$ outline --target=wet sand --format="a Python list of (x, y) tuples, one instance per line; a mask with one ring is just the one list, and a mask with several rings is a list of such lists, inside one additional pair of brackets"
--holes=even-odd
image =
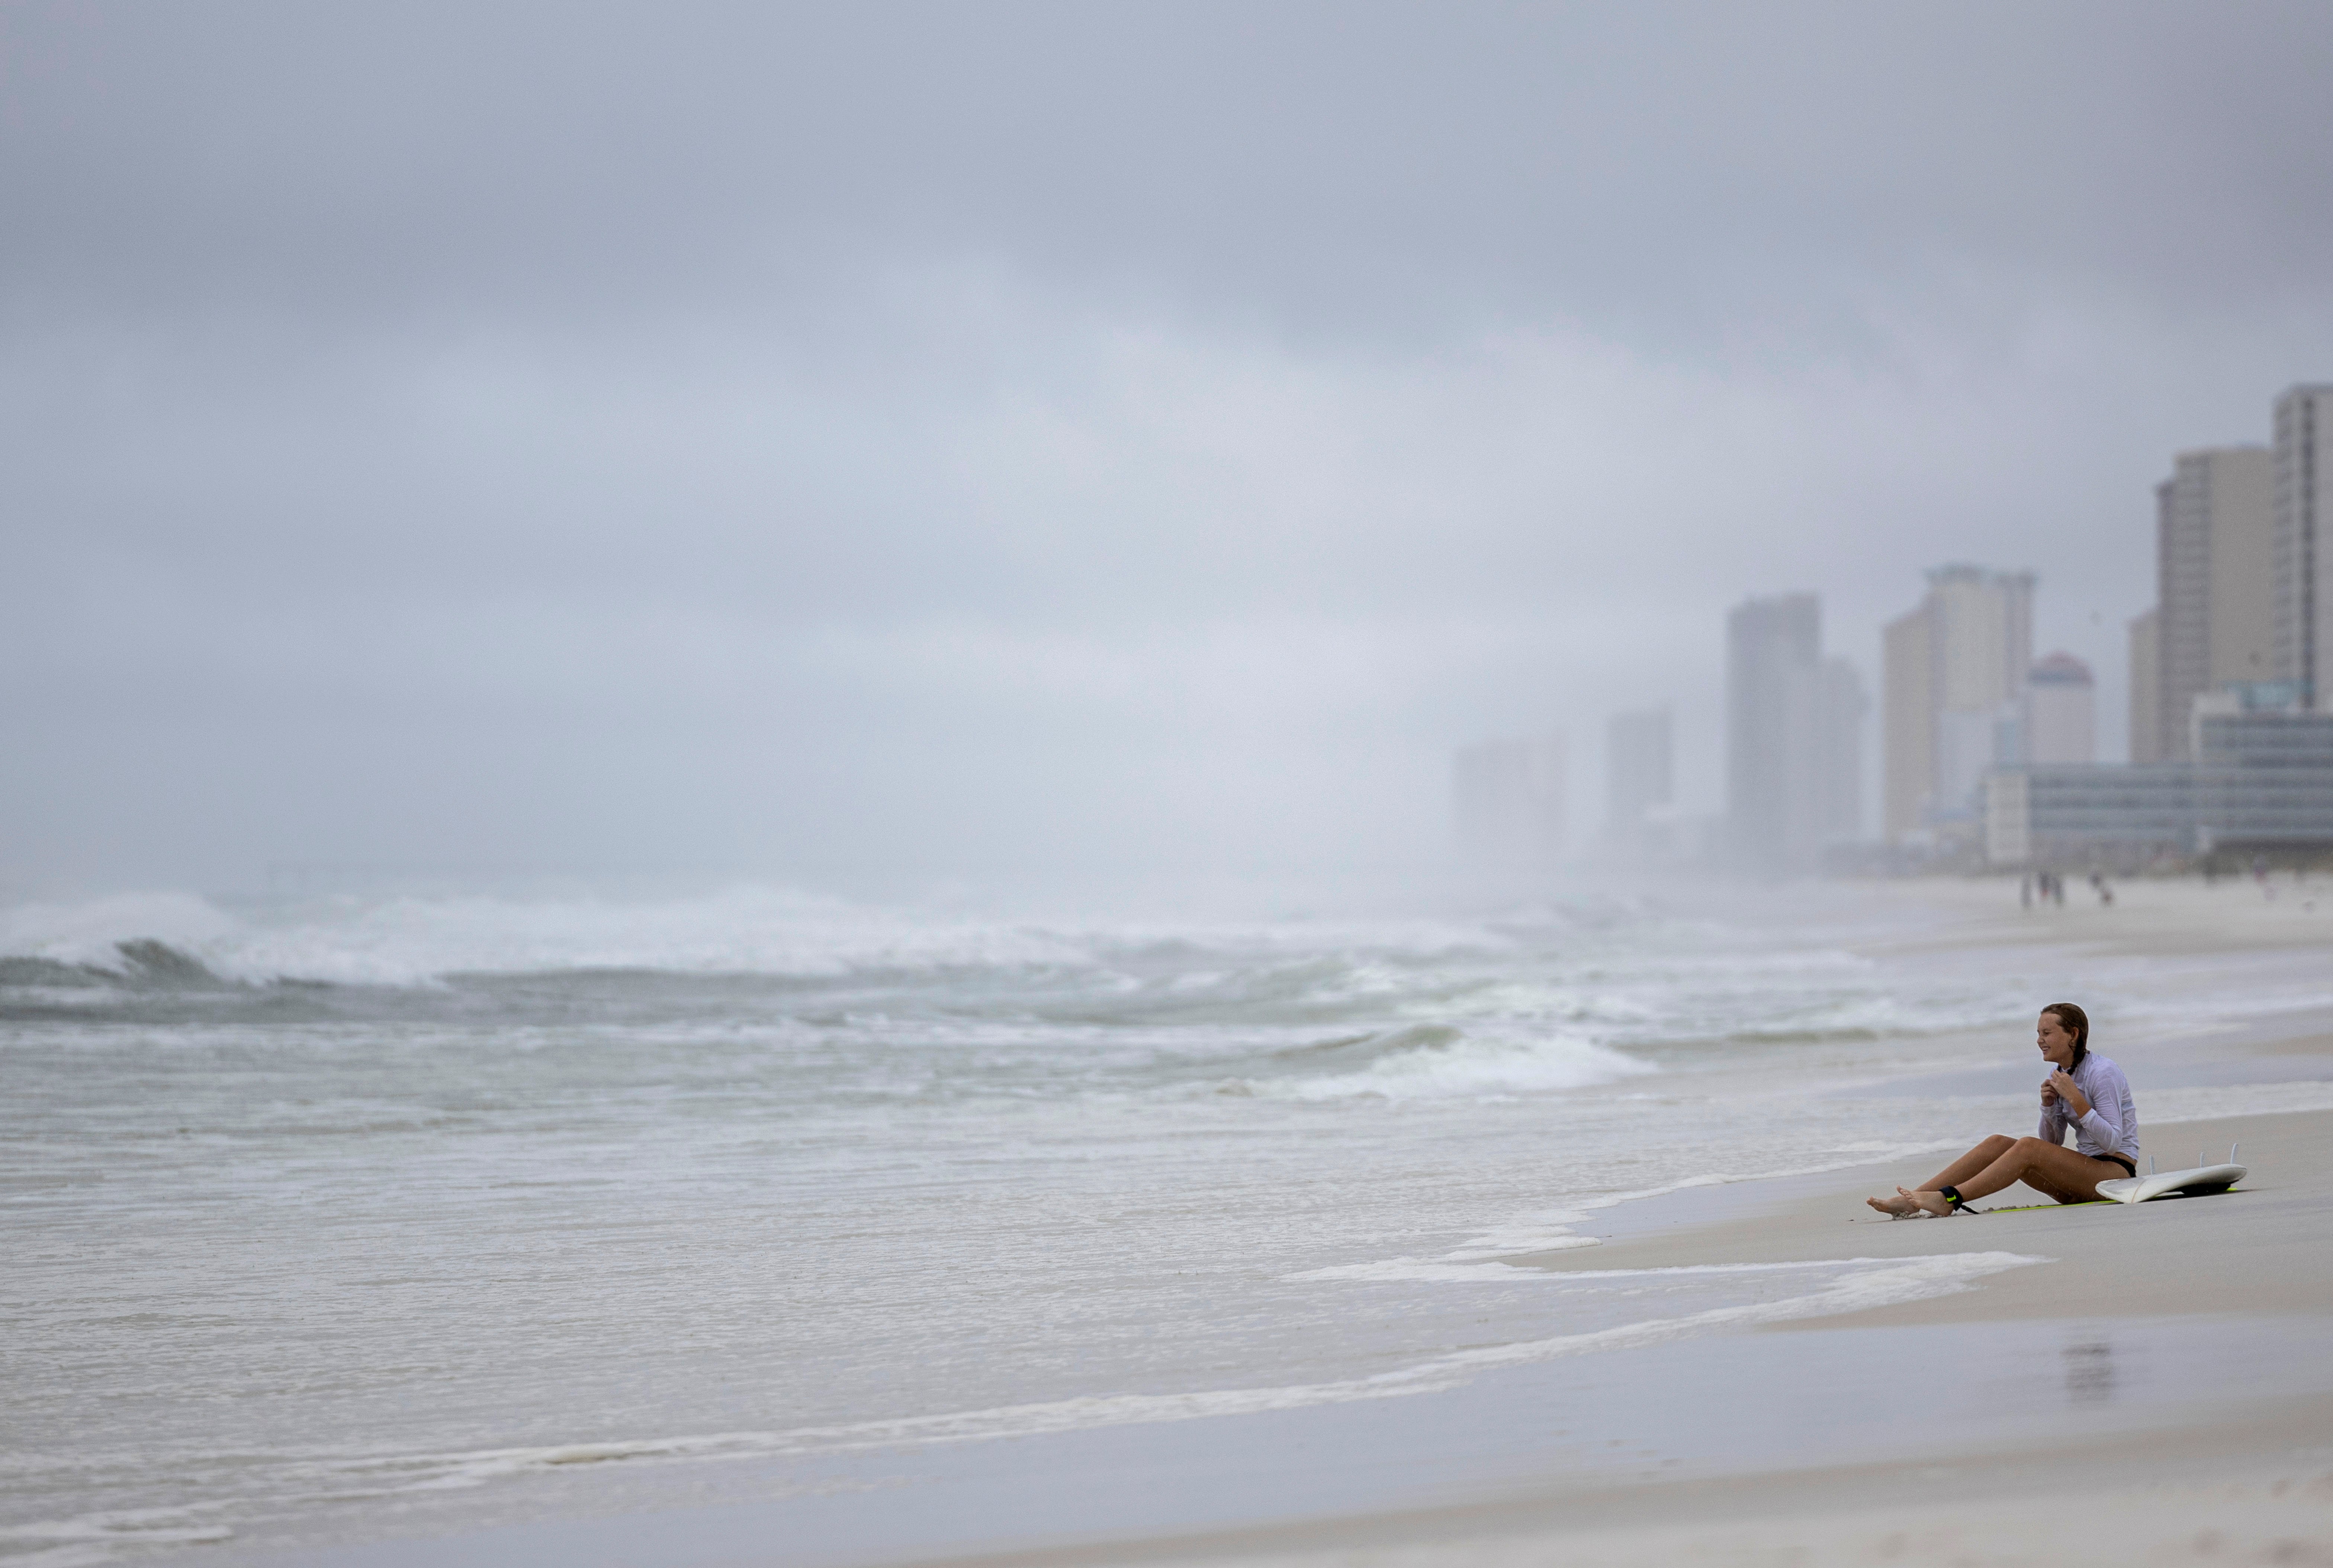
[[(1730, 1341), (1743, 1361), (1779, 1356), (1811, 1382), (1824, 1365), (1877, 1379), (1900, 1418), (1877, 1441), (1926, 1451), (1859, 1463), (1824, 1462), (1818, 1400), (1771, 1409), (1771, 1463), (1758, 1466), (1736, 1445), (1733, 1472), (1667, 1484), (1649, 1476), (1559, 1482), (1476, 1505), (1351, 1516), (1208, 1535), (1012, 1554), (971, 1561), (1050, 1565), (1133, 1563), (1458, 1565), (1504, 1568), (1510, 1564), (2190, 1563), (2333, 1562), (2333, 1113), (2316, 1112), (2175, 1124), (2157, 1139), (2175, 1147), (2242, 1141), (2254, 1176), (2219, 1198), (1895, 1221), (1853, 1214), (1862, 1194), (1928, 1175), (1925, 1160), (1800, 1179), (1722, 1220), (1665, 1227), (1535, 1261), (1549, 1269), (1624, 1268), (2002, 1249), (2050, 1260), (1988, 1277), (1967, 1292), (1866, 1312), (1772, 1324)], [(2034, 1388), (2007, 1387), (1994, 1427), (1954, 1411), (1955, 1380), (1996, 1378), (2006, 1365)], [(2113, 1388), (2115, 1379), (2178, 1384), (2177, 1362), (2211, 1353), (2254, 1373), (2220, 1385), (2202, 1365), (2165, 1399)], [(1955, 1349), (1941, 1361), (1906, 1353), (1905, 1334), (1951, 1334)], [(1646, 1403), (1691, 1402), (1692, 1390), (1645, 1384)], [(2030, 1353), (2056, 1324), (2055, 1367)], [(1704, 1383), (1714, 1406), (1745, 1390)], [(1893, 1444), (1933, 1420), (1934, 1441)]]
[(2333, 947), (2333, 877), (2320, 873), (2298, 881), (2286, 871), (2260, 884), (2250, 877), (2221, 879), (2208, 887), (2194, 879), (2108, 881), (2114, 902), (2107, 905), (2080, 879), (2069, 879), (2064, 906), (2021, 907), (2016, 878), (1925, 879), (1877, 885), (1875, 896), (1886, 902), (1946, 915), (1948, 924), (1866, 946), (1935, 949), (1957, 946), (2050, 944), (2143, 957), (2176, 957)]

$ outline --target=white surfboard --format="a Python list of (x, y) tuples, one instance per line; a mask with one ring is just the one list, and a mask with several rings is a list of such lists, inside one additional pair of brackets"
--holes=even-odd
[(2248, 1175), (2248, 1168), (2233, 1163), (2221, 1163), (2169, 1172), (2098, 1182), (2097, 1188), (2099, 1197), (2124, 1203), (2137, 1203), (2167, 1197), (2196, 1196), (2223, 1192)]

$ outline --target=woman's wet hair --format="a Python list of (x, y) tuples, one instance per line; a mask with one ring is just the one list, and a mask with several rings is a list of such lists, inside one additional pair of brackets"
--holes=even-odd
[(2087, 1054), (2089, 1024), (2086, 1013), (2079, 1005), (2061, 1002), (2046, 1005), (2040, 1012), (2057, 1017), (2061, 1028), (2075, 1037), (2075, 1046), (2068, 1070), (2078, 1067)]

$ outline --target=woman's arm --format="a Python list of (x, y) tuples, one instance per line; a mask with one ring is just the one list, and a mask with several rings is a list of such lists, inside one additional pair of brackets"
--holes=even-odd
[(2069, 1101), (2076, 1121), (2110, 1150), (2117, 1148), (2122, 1140), (2120, 1087), (2109, 1074), (2100, 1074), (2101, 1101), (2094, 1104), (2077, 1086), (2069, 1093), (2069, 1076), (2060, 1073), (2056, 1076), (2067, 1082), (2059, 1085), (2060, 1098)]
[(2041, 1107), (2037, 1135), (2044, 1141), (2062, 1146), (2069, 1119), (2063, 1102), (2054, 1087), (2054, 1073), (2052, 1079), (2044, 1082), (2041, 1088)]

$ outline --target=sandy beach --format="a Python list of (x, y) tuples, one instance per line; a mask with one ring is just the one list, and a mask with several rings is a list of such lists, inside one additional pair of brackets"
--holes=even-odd
[[(2074, 1439), (2017, 1411), (2005, 1411), (1994, 1442), (1944, 1441), (1918, 1461), (1790, 1467), (1673, 1486), (1645, 1482), (1585, 1494), (1566, 1486), (1478, 1506), (1332, 1522), (1176, 1544), (1016, 1556), (1021, 1563), (2304, 1563), (2333, 1561), (2333, 1397), (2319, 1387), (2302, 1393), (2189, 1400), (2175, 1419), (2132, 1432), (2110, 1418)], [(1840, 1255), (1897, 1256), (1996, 1246), (2050, 1260), (1990, 1277), (1968, 1292), (1858, 1313), (1780, 1323), (1755, 1332), (1739, 1349), (1753, 1358), (1766, 1337), (1810, 1339), (1831, 1346), (1876, 1331), (1957, 1325), (2079, 1324), (2087, 1345), (2109, 1343), (2115, 1329), (2148, 1318), (2202, 1322), (2222, 1342), (2239, 1342), (2268, 1323), (2300, 1316), (2333, 1333), (2333, 1115), (2316, 1113), (2180, 1124), (2165, 1136), (2221, 1148), (2241, 1140), (2258, 1175), (2226, 1199), (1980, 1215), (1949, 1221), (1865, 1221), (1848, 1213), (1861, 1193), (1926, 1175), (1912, 1162), (1829, 1179), (1762, 1212), (1704, 1225), (1682, 1224), (1541, 1261), (1549, 1268), (1682, 1266)], [(2101, 1357), (2069, 1357), (2069, 1400)], [(2323, 1380), (2320, 1365), (2295, 1371), (2297, 1382)], [(1774, 1432), (1778, 1454), (1804, 1434)], [(1907, 1378), (1935, 1371), (1906, 1362)]]
[[(2298, 1563), (2333, 1562), (2333, 1114), (2319, 1111), (2179, 1122), (2151, 1129), (2146, 1144), (2167, 1169), (2240, 1143), (2252, 1177), (2223, 1198), (1890, 1221), (1864, 1209), (1860, 1197), (1925, 1179), (1941, 1160), (1922, 1159), (1655, 1202), (1597, 1247), (1526, 1260), (1550, 1271), (1767, 1264), (1844, 1255), (1893, 1258), (1996, 1248), (2049, 1261), (1993, 1275), (1958, 1293), (1864, 1312), (1766, 1324), (1733, 1342), (1745, 1361), (1812, 1343), (1819, 1359), (1868, 1365), (1856, 1342), (1952, 1332), (1967, 1358), (1937, 1364), (1882, 1358), (1885, 1396), (1913, 1426), (2037, 1333), (2058, 1332), (2059, 1406), (2096, 1412), (2071, 1431), (2039, 1401), (2005, 1401), (1993, 1421), (1940, 1423), (1935, 1441), (1865, 1463), (1802, 1463), (1810, 1432), (1781, 1406), (1762, 1432), (1775, 1462), (1704, 1479), (1580, 1486), (1560, 1481), (1477, 1505), (995, 1558), (1001, 1563), (1463, 1564), (1477, 1568), (1527, 1564)], [(2307, 887), (2134, 882), (2107, 908), (2078, 885), (2066, 909), (2017, 910), (2014, 883), (1916, 883), (1900, 896), (1952, 909), (1955, 919), (1924, 945), (1986, 948), (2047, 942), (2143, 957), (2327, 950), (2333, 915)], [(2287, 1375), (2213, 1393), (2191, 1390), (2140, 1412), (2116, 1409), (2114, 1348), (2135, 1330), (2177, 1325), (2157, 1356), (2250, 1345)], [(2230, 1026), (2208, 1041), (2156, 1040), (2126, 1056), (2233, 1075), (2253, 1067), (2303, 1080), (2333, 1072), (2333, 1035), (2323, 1015), (2305, 1014)], [(1992, 1207), (2038, 1201), (2014, 1188)]]

